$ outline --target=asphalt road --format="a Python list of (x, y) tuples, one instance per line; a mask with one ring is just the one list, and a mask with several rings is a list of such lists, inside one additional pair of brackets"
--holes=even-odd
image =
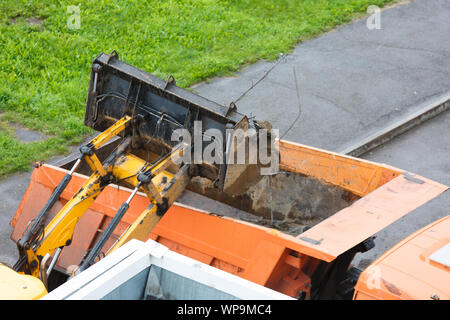
[[(450, 110), (409, 131), (386, 144), (360, 157), (361, 158), (394, 166), (431, 179), (446, 185), (450, 187)], [(423, 227), (440, 218), (450, 215), (450, 189), (439, 196), (400, 219), (377, 234), (375, 241), (376, 247), (364, 254), (358, 254), (354, 261), (355, 265), (363, 268), (404, 238)]]
[(13, 229), (10, 227), (9, 223), (18, 207), (29, 182), (30, 173), (24, 173), (22, 174), (12, 176), (5, 180), (0, 181), (0, 194), (1, 198), (0, 205), (0, 262), (4, 263), (10, 266), (14, 264), (17, 259), (16, 245), (10, 238)]

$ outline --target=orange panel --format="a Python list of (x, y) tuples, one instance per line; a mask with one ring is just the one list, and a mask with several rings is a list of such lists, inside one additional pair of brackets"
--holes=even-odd
[(304, 174), (308, 176), (314, 177), (347, 190), (358, 196), (364, 196), (390, 180), (401, 174), (402, 170), (385, 165), (372, 162), (316, 148), (287, 141), (279, 140), (280, 158), (280, 168), (284, 170)]
[[(245, 222), (227, 217), (220, 217), (201, 210), (178, 203), (174, 203), (151, 232), (150, 238), (154, 240), (167, 239), (200, 252), (244, 269), (255, 260), (260, 258), (255, 253), (256, 248), (264, 241), (271, 243), (284, 249), (290, 249), (321, 260), (331, 261), (335, 258), (311, 244), (304, 242), (294, 237), (277, 230)], [(278, 251), (275, 249), (270, 251), (270, 255), (276, 256)]]
[(371, 193), (355, 202), (350, 206), (345, 208), (298, 236), (299, 240), (306, 242), (315, 240), (317, 249), (326, 252), (335, 257), (338, 256), (376, 233), (408, 213), (432, 199), (448, 189), (448, 187), (438, 183), (419, 176), (410, 177), (410, 176), (401, 175), (380, 187)]
[(242, 277), (246, 278), (246, 279), (251, 281), (262, 285), (266, 285), (275, 269), (278, 263), (286, 249), (285, 247), (279, 244), (275, 243), (266, 240), (262, 240), (255, 249), (252, 258), (250, 259), (252, 263), (249, 263)]
[(74, 265), (78, 265), (81, 261), (82, 258), (85, 253), (87, 248), (89, 248), (96, 233), (104, 216), (101, 214), (94, 211), (90, 211), (81, 218), (75, 227), (71, 245), (64, 247), (58, 260), (58, 267), (64, 269), (62, 270), (67, 270), (69, 266)]
[(379, 299), (429, 299), (438, 298), (442, 300), (450, 300), (450, 268), (432, 260), (432, 255), (450, 243), (450, 215), (432, 223), (406, 238), (389, 250), (367, 268), (361, 275), (355, 288), (355, 299), (364, 299), (369, 296)]

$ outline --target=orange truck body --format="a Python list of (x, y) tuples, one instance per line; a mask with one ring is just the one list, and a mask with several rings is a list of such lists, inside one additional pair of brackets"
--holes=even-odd
[[(289, 235), (278, 230), (224, 216), (219, 212), (208, 212), (175, 202), (147, 236), (167, 246), (172, 250), (257, 283), (294, 297), (310, 298), (311, 283), (317, 275), (317, 270), (331, 263), (387, 226), (447, 190), (447, 186), (417, 175), (386, 165), (363, 160), (287, 141), (280, 141), (280, 170), (311, 177), (329, 185), (339, 186), (357, 196), (358, 200), (296, 236)], [(414, 298), (426, 298), (432, 291), (442, 298), (449, 298), (448, 267), (434, 265), (426, 255), (449, 241), (450, 218), (438, 224), (424, 229), (399, 244), (399, 249), (385, 254), (363, 273), (356, 289), (354, 299), (370, 298), (381, 299)], [(128, 196), (132, 190), (111, 185), (107, 187), (77, 224), (71, 245), (64, 248), (55, 268), (63, 273), (73, 265), (77, 265)], [(48, 165), (37, 166), (32, 175), (31, 182), (11, 223), (13, 229), (12, 240), (17, 241), (30, 221), (47, 200), (53, 190), (67, 171), (61, 168)], [(131, 202), (130, 208), (105, 246), (109, 248), (149, 204), (145, 194), (138, 194)], [(52, 211), (54, 216), (88, 177), (76, 173)], [(382, 281), (390, 284), (379, 289), (368, 289), (367, 278), (373, 267), (382, 270)], [(432, 235), (433, 228), (438, 226), (442, 239), (436, 240)], [(407, 283), (412, 279), (421, 285), (414, 289)], [(425, 296), (417, 292), (426, 287), (435, 289), (426, 291)], [(443, 290), (441, 278), (445, 278), (447, 291)], [(400, 296), (393, 293), (389, 288), (398, 288)]]
[(450, 215), (432, 223), (406, 238), (385, 253), (368, 267), (361, 275), (355, 289), (354, 300), (372, 300), (376, 299), (393, 300), (425, 300), (429, 299), (440, 300), (446, 300), (450, 299), (450, 227)]

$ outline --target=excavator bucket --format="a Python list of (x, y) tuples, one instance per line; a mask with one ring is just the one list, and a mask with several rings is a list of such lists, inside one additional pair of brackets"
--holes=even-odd
[[(223, 106), (179, 87), (175, 83), (175, 79), (171, 76), (165, 81), (121, 61), (115, 51), (112, 55), (101, 54), (93, 62), (84, 120), (86, 125), (98, 131), (104, 131), (126, 114), (134, 117), (135, 121), (133, 125), (133, 146), (139, 146), (141, 152), (164, 153), (180, 142), (173, 138), (174, 131), (183, 129), (188, 131), (192, 139), (196, 139), (195, 133), (198, 132), (207, 137), (209, 131), (215, 130), (215, 138), (218, 132), (224, 138), (220, 142), (225, 150), (227, 130), (243, 129), (246, 133), (249, 128), (257, 132), (265, 127), (258, 122), (249, 119), (235, 108)], [(203, 166), (203, 170), (214, 171), (207, 176), (210, 178), (215, 175), (216, 185), (220, 189), (232, 194), (240, 193), (244, 186), (254, 184), (260, 179), (258, 168), (258, 163), (248, 166), (248, 161), (242, 164), (230, 165), (216, 163)], [(212, 142), (200, 137), (201, 150), (205, 149)]]

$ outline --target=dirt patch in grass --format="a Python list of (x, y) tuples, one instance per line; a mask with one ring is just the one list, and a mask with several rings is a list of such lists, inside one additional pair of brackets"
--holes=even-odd
[[(45, 19), (38, 17), (27, 17), (26, 19), (25, 17), (25, 22), (29, 25), (37, 26), (41, 26), (43, 23)], [(15, 24), (19, 23), (23, 20), (21, 15), (18, 15), (14, 17), (9, 19), (9, 23), (11, 24)]]
[(411, 0), (399, 0), (391, 4), (389, 4), (383, 7), (381, 10), (382, 11), (396, 7), (409, 4), (410, 2), (411, 4)]
[(42, 25), (44, 21), (44, 19), (36, 17), (30, 17), (32, 18), (27, 18), (26, 21), (29, 25)]

